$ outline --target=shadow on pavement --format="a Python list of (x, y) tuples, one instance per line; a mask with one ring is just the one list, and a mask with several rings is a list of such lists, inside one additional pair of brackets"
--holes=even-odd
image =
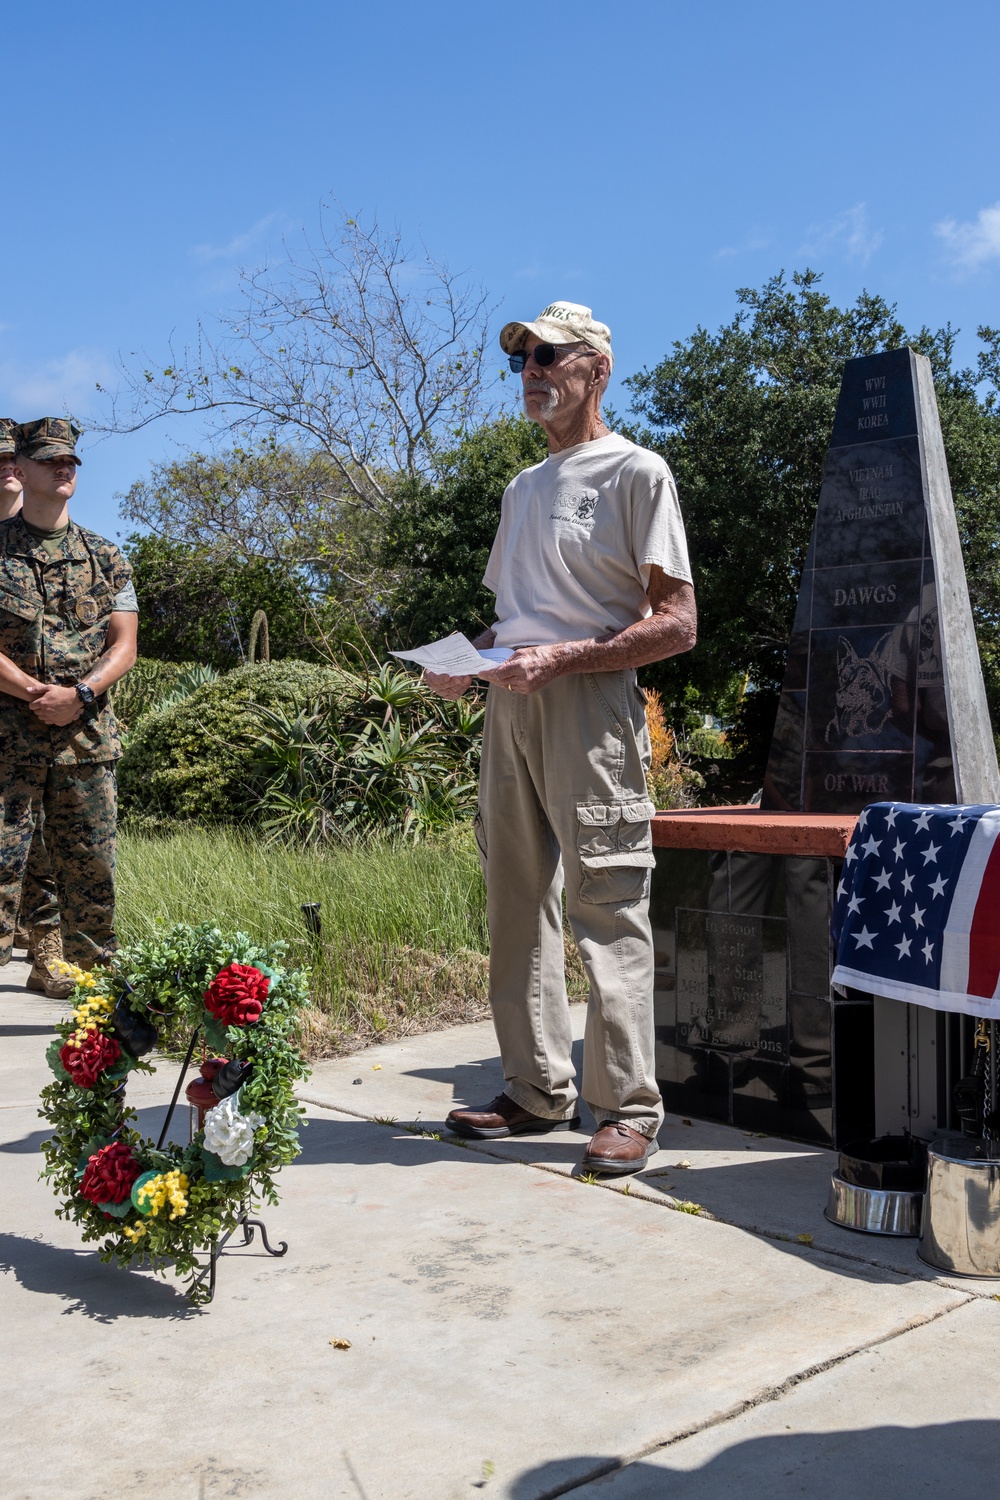
[(8, 1233), (0, 1233), (0, 1271), (13, 1274), (18, 1283), (30, 1292), (57, 1297), (66, 1303), (64, 1314), (79, 1314), (107, 1325), (121, 1318), (163, 1318), (180, 1321), (198, 1314), (182, 1294), (170, 1285), (126, 1269), (102, 1263), (95, 1251), (59, 1248), (43, 1241)]
[(912, 1428), (897, 1426), (759, 1437), (735, 1444), (696, 1469), (673, 1469), (641, 1462), (621, 1466), (595, 1456), (552, 1461), (530, 1470), (515, 1479), (507, 1491), (510, 1500), (550, 1500), (568, 1494), (612, 1500), (716, 1500), (768, 1500), (777, 1495), (799, 1495), (821, 1500), (854, 1500), (876, 1492), (880, 1500), (911, 1500), (915, 1496), (944, 1497), (995, 1492), (1000, 1421), (971, 1420)]
[(51, 1128), (33, 1132), (28, 1135), (16, 1140), (0, 1142), (0, 1153), (19, 1154), (34, 1154), (39, 1153), (43, 1141), (50, 1138), (52, 1134)]
[(55, 1026), (50, 1024), (6, 1024), (0, 1026), (0, 1037), (7, 1038), (29, 1036), (56, 1036)]
[[(287, 1171), (300, 1166), (343, 1164), (423, 1167), (440, 1162), (453, 1163), (462, 1156), (484, 1172), (496, 1166), (532, 1168), (558, 1162), (578, 1162), (583, 1148), (580, 1140), (554, 1144), (551, 1138), (518, 1137), (511, 1141), (464, 1143), (453, 1135), (438, 1139), (416, 1132), (403, 1129), (412, 1122), (369, 1121), (351, 1118), (328, 1118), (312, 1115), (301, 1133), (302, 1153)], [(852, 1280), (899, 1285), (908, 1280), (928, 1280), (925, 1269), (882, 1265), (873, 1259), (851, 1260), (825, 1254), (822, 1246), (808, 1247), (761, 1228), (771, 1249), (798, 1256), (822, 1256), (825, 1271)], [(639, 1176), (632, 1179), (638, 1185), (667, 1194), (671, 1179), (679, 1197), (688, 1173), (671, 1173), (667, 1183)], [(732, 1172), (756, 1171), (760, 1176), (762, 1203), (766, 1203), (766, 1184), (769, 1162), (731, 1168)], [(668, 1235), (675, 1210), (665, 1208), (663, 1230)], [(726, 1227), (753, 1234), (755, 1227), (729, 1221)], [(635, 1197), (629, 1200), (620, 1194), (623, 1203), (648, 1201)], [(565, 1175), (579, 1181), (579, 1169)], [(527, 1146), (515, 1154), (511, 1147)], [(581, 1183), (580, 1191), (594, 1190)], [(491, 1145), (509, 1149), (492, 1151)]]

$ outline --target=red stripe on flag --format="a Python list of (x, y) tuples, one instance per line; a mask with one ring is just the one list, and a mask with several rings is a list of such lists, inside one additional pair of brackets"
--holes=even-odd
[(987, 998), (994, 997), (1000, 977), (1000, 839), (996, 840), (986, 865), (970, 928), (968, 993)]

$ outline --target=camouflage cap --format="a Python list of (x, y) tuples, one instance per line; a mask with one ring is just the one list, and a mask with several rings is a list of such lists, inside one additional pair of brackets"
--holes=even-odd
[(78, 466), (82, 462), (75, 451), (75, 443), (83, 431), (72, 419), (49, 417), (45, 417), (19, 424), (16, 440), (17, 453), (34, 460), (43, 460), (70, 456)]
[(0, 455), (5, 456), (14, 454), (16, 450), (16, 437), (17, 423), (11, 418), (0, 418)]
[(611, 332), (608, 326), (593, 319), (592, 311), (589, 307), (564, 301), (549, 303), (534, 322), (509, 322), (500, 330), (499, 341), (504, 353), (511, 354), (519, 352), (523, 347), (529, 334), (534, 334), (540, 341), (556, 345), (563, 345), (581, 342), (586, 343), (608, 358), (611, 368), (615, 365), (611, 344)]

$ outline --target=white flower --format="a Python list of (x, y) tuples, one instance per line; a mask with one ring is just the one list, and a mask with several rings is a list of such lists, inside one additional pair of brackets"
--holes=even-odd
[(250, 1159), (254, 1148), (254, 1131), (266, 1123), (264, 1117), (254, 1112), (244, 1115), (238, 1111), (238, 1092), (225, 1098), (205, 1115), (204, 1142), (205, 1148), (218, 1156), (226, 1166), (242, 1166)]

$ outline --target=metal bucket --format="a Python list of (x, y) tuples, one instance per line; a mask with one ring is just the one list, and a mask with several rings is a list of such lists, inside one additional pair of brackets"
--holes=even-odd
[(919, 1256), (927, 1264), (953, 1274), (1000, 1279), (1000, 1143), (956, 1139), (931, 1145), (928, 1152), (928, 1181)]
[(825, 1216), (830, 1222), (864, 1233), (903, 1237), (916, 1237), (920, 1232), (923, 1195), (919, 1190), (875, 1188), (847, 1182), (839, 1173), (833, 1173)]

